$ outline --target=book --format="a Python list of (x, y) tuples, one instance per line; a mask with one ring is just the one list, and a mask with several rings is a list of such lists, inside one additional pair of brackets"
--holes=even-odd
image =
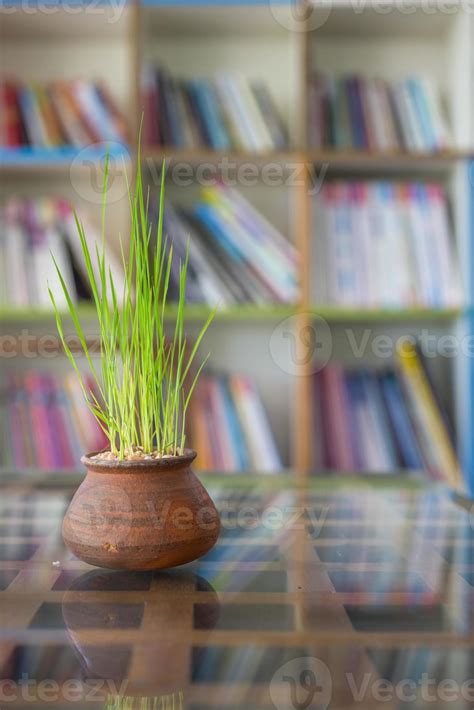
[(412, 182), (398, 183), (386, 181), (344, 182), (336, 180), (325, 184), (315, 198), (314, 227), (316, 242), (314, 253), (314, 269), (322, 278), (315, 280), (313, 296), (316, 303), (356, 307), (395, 309), (417, 307), (436, 309), (460, 307), (463, 302), (463, 291), (459, 265), (449, 220), (446, 195), (442, 186), (435, 183)]
[(12, 80), (0, 79), (0, 105), (6, 109), (0, 112), (0, 145), (7, 147), (17, 147), (26, 146), (46, 148), (55, 148), (69, 145), (80, 147), (96, 142), (112, 140), (122, 142), (126, 140), (126, 127), (124, 119), (104, 85), (99, 82), (82, 79), (47, 82), (23, 82)]
[(315, 385), (315, 456), (320, 468), (332, 471), (359, 471), (386, 475), (398, 470), (424, 473), (432, 479), (441, 480), (459, 488), (461, 483), (458, 458), (450, 434), (450, 423), (442, 406), (439, 394), (415, 345), (409, 340), (401, 344), (394, 362), (389, 367), (377, 368), (344, 366), (331, 362), (314, 375)]
[[(214, 187), (202, 189), (200, 198), (191, 207), (181, 208), (165, 203), (164, 225), (175, 253), (183, 258), (189, 241), (189, 256), (187, 294), (189, 302), (216, 305), (223, 308), (239, 303), (296, 303), (299, 296), (298, 271), (298, 254), (291, 242), (263, 217), (237, 190), (219, 184)], [(170, 280), (170, 296), (175, 299), (179, 291), (179, 273), (172, 270)]]
[(254, 382), (247, 376), (234, 374), (226, 375), (219, 373), (205, 373), (199, 380), (188, 416), (188, 443), (198, 451), (197, 467), (202, 470), (214, 470), (234, 473), (251, 469), (260, 472), (279, 471), (282, 467), (282, 461), (262, 402)]
[[(43, 308), (52, 309), (49, 288), (53, 294), (59, 308), (67, 307), (66, 300), (52, 256), (56, 261), (68, 290), (74, 302), (91, 298), (86, 269), (72, 209), (64, 200), (55, 198), (27, 199), (11, 198), (0, 209), (0, 279), (4, 287), (0, 291), (0, 307)], [(119, 300), (122, 296), (124, 279), (123, 265), (106, 244), (108, 256)], [(101, 236), (92, 221), (84, 213), (81, 218), (85, 225), (85, 235), (91, 253), (95, 254), (96, 244), (101, 244)], [(100, 283), (98, 266), (94, 257), (92, 263), (98, 283)]]
[(446, 480), (455, 488), (461, 488), (462, 478), (457, 455), (447, 429), (445, 419), (439, 406), (439, 397), (435, 396), (432, 386), (418, 354), (416, 347), (411, 340), (407, 339), (397, 350), (397, 358), (400, 366), (405, 395), (409, 401), (420, 437), (426, 444), (426, 457), (429, 453), (428, 467), (432, 475), (442, 480)]
[[(0, 451), (0, 465), (13, 464), (17, 469), (37, 468), (47, 470), (72, 469), (79, 467), (82, 453), (100, 450), (107, 445), (107, 440), (99, 425), (88, 408), (81, 391), (80, 397), (73, 397), (64, 377), (47, 369), (28, 368), (2, 373), (4, 396), (0, 402), (1, 439), (6, 444)], [(92, 389), (91, 381), (86, 379), (89, 388)]]
[(142, 90), (146, 133), (149, 137), (149, 144), (193, 149), (200, 148), (209, 148), (213, 150), (243, 150), (259, 152), (285, 149), (288, 145), (288, 132), (278, 107), (267, 85), (260, 81), (251, 81), (240, 73), (220, 72), (210, 77), (197, 76), (191, 79), (175, 78), (163, 67), (153, 67), (148, 65), (142, 75)]
[(0, 145), (11, 147), (17, 147), (23, 144), (25, 139), (20, 107), (19, 100), (18, 87), (15, 82), (3, 78), (0, 82), (0, 116), (2, 116), (2, 120), (0, 120)]
[(424, 465), (422, 454), (406, 407), (404, 402), (403, 395), (400, 383), (394, 372), (383, 372), (379, 378), (382, 395), (384, 399), (390, 424), (392, 428), (393, 435), (393, 439), (398, 450), (399, 457), (404, 468), (416, 470), (421, 470)]
[(309, 103), (309, 134), (312, 147), (387, 152), (401, 150), (436, 152), (447, 149), (450, 143), (450, 132), (438, 88), (434, 80), (419, 76), (412, 76), (391, 82), (377, 77), (367, 77), (356, 75), (345, 75), (333, 77), (317, 73), (310, 79)]

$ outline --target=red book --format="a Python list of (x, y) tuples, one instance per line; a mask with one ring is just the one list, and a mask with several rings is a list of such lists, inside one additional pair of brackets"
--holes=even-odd
[(28, 395), (31, 424), (32, 431), (31, 432), (35, 445), (38, 467), (46, 469), (55, 469), (55, 448), (52, 436), (55, 435), (51, 430), (48, 414), (47, 401), (42, 386), (40, 375), (34, 372), (29, 372), (25, 378), (25, 385)]
[(323, 397), (324, 417), (327, 429), (327, 438), (329, 461), (332, 468), (341, 471), (354, 471), (355, 463), (351, 448), (349, 403), (345, 387), (343, 367), (339, 365), (333, 364), (324, 367), (321, 372), (321, 380)]
[(360, 97), (362, 112), (363, 122), (365, 126), (365, 133), (367, 141), (367, 150), (374, 151), (378, 149), (377, 134), (373, 122), (375, 118), (372, 114), (371, 108), (368, 96), (369, 89), (367, 84), (367, 80), (357, 77), (355, 80)]
[(15, 84), (9, 81), (0, 81), (0, 115), (1, 119), (0, 128), (0, 143), (5, 146), (12, 147), (16, 147), (24, 144), (23, 135), (23, 130), (20, 110), (19, 107), (17, 91)]
[(74, 454), (70, 445), (68, 433), (59, 401), (57, 395), (57, 385), (52, 376), (43, 375), (43, 387), (48, 400), (48, 412), (52, 431), (54, 434), (54, 448), (56, 467), (61, 468), (74, 468), (77, 462), (75, 461)]
[(143, 77), (142, 86), (142, 96), (144, 116), (143, 117), (144, 128), (143, 130), (145, 142), (147, 146), (157, 146), (160, 144), (159, 121), (158, 87), (154, 69), (150, 67), (146, 67)]
[(8, 378), (8, 416), (12, 442), (13, 456), (15, 467), (20, 469), (27, 468), (30, 463), (25, 444), (29, 440), (28, 436), (29, 432), (25, 432), (24, 421), (21, 402), (21, 383), (19, 377), (11, 374)]

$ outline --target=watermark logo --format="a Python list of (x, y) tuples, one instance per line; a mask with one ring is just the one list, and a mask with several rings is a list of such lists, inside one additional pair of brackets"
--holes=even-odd
[(307, 3), (300, 0), (293, 0), (288, 4), (279, 0), (269, 0), (269, 7), (272, 15), (278, 24), (284, 28), (292, 32), (300, 33), (313, 31), (323, 26), (330, 16), (332, 9), (332, 3), (328, 2), (318, 5), (314, 3)]
[(329, 362), (332, 352), (332, 337), (330, 327), (323, 318), (309, 314), (292, 315), (280, 322), (271, 334), (269, 345), (270, 355), (277, 366), (284, 372), (293, 376), (305, 376), (309, 372), (314, 373), (322, 369)]
[(332, 678), (328, 667), (319, 659), (312, 657), (300, 657), (286, 663), (277, 670), (273, 676), (270, 685), (270, 696), (274, 706), (278, 710), (303, 710), (315, 708), (319, 710), (326, 710), (332, 698)]
[(80, 150), (72, 161), (70, 167), (70, 179), (72, 187), (79, 196), (92, 204), (101, 205), (104, 199), (104, 184), (106, 159), (108, 155), (108, 176), (106, 198), (107, 205), (119, 202), (128, 194), (127, 167), (130, 163), (130, 153), (127, 147), (119, 142), (111, 141), (105, 141), (88, 145)]

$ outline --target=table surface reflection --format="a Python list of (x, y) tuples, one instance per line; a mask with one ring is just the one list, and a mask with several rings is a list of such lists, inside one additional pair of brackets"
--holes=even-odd
[(5, 477), (0, 505), (0, 678), (0, 707), (165, 708), (196, 710), (257, 710), (377, 708), (447, 708), (467, 710), (474, 707), (474, 648), (472, 603), (474, 596), (474, 510), (456, 503), (449, 492), (441, 488), (425, 488), (338, 479), (334, 484), (313, 478), (306, 484), (292, 484), (287, 477), (209, 477), (204, 480), (222, 515), (222, 534), (215, 548), (198, 562), (162, 573), (134, 573), (99, 570), (77, 560), (62, 544), (61, 521), (78, 479)]

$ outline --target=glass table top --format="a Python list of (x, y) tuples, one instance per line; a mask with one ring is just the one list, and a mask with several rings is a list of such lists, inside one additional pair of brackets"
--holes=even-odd
[(0, 503), (0, 707), (153, 708), (243, 710), (422, 708), (474, 708), (474, 510), (457, 504), (444, 488), (407, 488), (338, 481), (336, 488), (312, 478), (307, 484), (292, 484), (288, 477), (211, 477), (204, 480), (222, 516), (222, 532), (216, 547), (199, 561), (162, 573), (115, 572), (93, 568), (77, 559), (63, 546), (60, 523), (78, 480), (51, 479), (47, 482), (6, 478)]

